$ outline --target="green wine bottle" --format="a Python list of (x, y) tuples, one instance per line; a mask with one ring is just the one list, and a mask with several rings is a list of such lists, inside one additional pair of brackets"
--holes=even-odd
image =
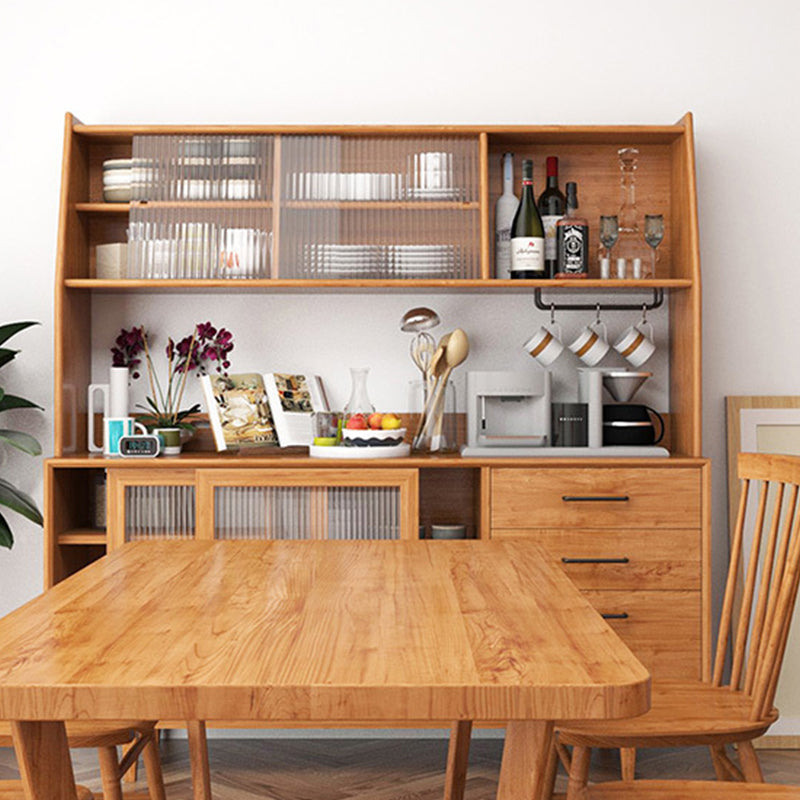
[(521, 198), (511, 226), (511, 262), (510, 277), (518, 279), (539, 279), (548, 277), (545, 268), (545, 240), (543, 223), (536, 204), (533, 191), (533, 162), (527, 158), (522, 165), (522, 187)]

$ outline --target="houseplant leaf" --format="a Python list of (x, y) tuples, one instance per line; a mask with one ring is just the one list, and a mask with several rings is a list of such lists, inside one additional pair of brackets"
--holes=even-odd
[(25, 321), (23, 322), (11, 323), (0, 326), (0, 344), (2, 344), (19, 332), (31, 326), (41, 324), (34, 321)]
[(13, 535), (4, 517), (0, 513), (0, 547), (4, 547), (10, 549), (13, 545), (14, 540)]
[(4, 394), (0, 399), (0, 411), (4, 411), (17, 408), (36, 408), (43, 411), (43, 408), (37, 404), (23, 398), (14, 395)]
[(18, 353), (22, 351), (18, 350), (14, 350), (7, 348), (0, 348), (0, 368), (4, 366), (15, 358)]
[(42, 525), (43, 521), (41, 513), (32, 498), (12, 485), (7, 481), (0, 477), (0, 505), (4, 505), (10, 509), (19, 513), (37, 524)]
[(26, 433), (19, 431), (4, 429), (0, 429), (0, 442), (4, 442), (26, 453), (36, 456), (41, 455), (42, 450), (40, 444), (36, 438)]

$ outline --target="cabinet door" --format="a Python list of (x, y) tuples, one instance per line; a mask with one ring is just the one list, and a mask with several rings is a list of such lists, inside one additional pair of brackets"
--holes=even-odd
[(415, 470), (284, 469), (250, 470), (223, 469), (198, 471), (198, 537), (221, 539), (392, 539), (417, 537), (418, 497), (417, 474)]
[(108, 469), (108, 538), (110, 550), (126, 542), (155, 539), (181, 539), (194, 538), (196, 530), (195, 470), (167, 469), (150, 470), (134, 469)]

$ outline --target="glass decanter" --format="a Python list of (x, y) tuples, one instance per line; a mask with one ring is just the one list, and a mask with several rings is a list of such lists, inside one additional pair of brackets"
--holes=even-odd
[(370, 401), (367, 389), (367, 380), (370, 368), (350, 368), (352, 386), (350, 397), (343, 410), (343, 423), (346, 428), (350, 420), (357, 415), (362, 415), (365, 429), (367, 426), (369, 416), (375, 412), (375, 408)]
[(617, 263), (619, 259), (625, 259), (625, 277), (634, 278), (635, 259), (638, 259), (639, 276), (650, 272), (650, 251), (639, 228), (635, 186), (639, 152), (637, 148), (627, 147), (618, 151), (621, 179), (621, 204), (618, 216), (619, 224), (619, 236), (614, 249), (615, 263), (610, 264), (612, 275), (618, 276)]

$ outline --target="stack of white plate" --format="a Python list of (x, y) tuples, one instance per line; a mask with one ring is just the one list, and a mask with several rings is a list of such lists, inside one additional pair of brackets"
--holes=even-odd
[(389, 260), (395, 277), (440, 277), (444, 275), (455, 276), (456, 261), (455, 245), (397, 245), (389, 247)]
[(349, 277), (383, 277), (386, 272), (386, 259), (385, 248), (375, 245), (312, 244), (304, 246), (304, 264), (306, 273), (323, 277), (340, 278)]
[(132, 193), (133, 165), (133, 159), (111, 159), (103, 162), (103, 197), (106, 202), (130, 202)]

